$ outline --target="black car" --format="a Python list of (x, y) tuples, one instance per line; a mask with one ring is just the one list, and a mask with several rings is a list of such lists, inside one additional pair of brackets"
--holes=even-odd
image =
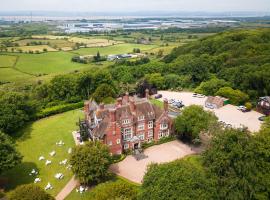
[(162, 98), (162, 94), (157, 94), (156, 96), (155, 94), (155, 99), (159, 99)]
[(258, 118), (260, 122), (261, 121), (265, 121), (265, 120), (267, 116), (262, 116)]

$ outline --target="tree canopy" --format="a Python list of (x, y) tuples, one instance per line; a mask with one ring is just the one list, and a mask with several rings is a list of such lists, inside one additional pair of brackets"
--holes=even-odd
[(153, 164), (149, 166), (147, 172), (144, 177), (140, 195), (138, 199), (141, 200), (149, 200), (156, 199), (154, 200), (175, 199), (201, 199), (203, 200), (214, 199), (215, 195), (215, 188), (214, 179), (207, 176), (203, 169), (195, 165), (194, 163), (183, 160), (178, 160), (173, 162), (165, 164)]
[(79, 179), (81, 183), (86, 184), (100, 183), (101, 182), (108, 176), (108, 170), (111, 160), (111, 158), (108, 147), (100, 142), (98, 141), (94, 141), (96, 142), (89, 142), (84, 145), (78, 146), (76, 147), (72, 153), (70, 160), (70, 164), (72, 165), (72, 170), (76, 177)]
[(193, 141), (194, 139), (198, 140), (201, 132), (207, 132), (210, 128), (216, 124), (217, 124), (217, 118), (212, 112), (208, 111), (204, 111), (204, 109), (200, 106), (194, 105), (192, 105), (183, 109), (181, 116), (180, 114), (175, 120), (175, 128), (178, 135), (183, 138)]
[(15, 190), (11, 192), (9, 196), (9, 200), (54, 200), (54, 199), (50, 194), (46, 193), (43, 189), (36, 185), (32, 184), (27, 184), (29, 185), (24, 185), (18, 186)]

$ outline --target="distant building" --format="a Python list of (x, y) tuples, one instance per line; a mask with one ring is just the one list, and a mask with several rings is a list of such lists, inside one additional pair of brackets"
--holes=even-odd
[(205, 106), (206, 107), (212, 109), (216, 109), (220, 108), (229, 103), (229, 100), (225, 98), (218, 96), (210, 96), (206, 99)]
[(168, 101), (164, 99), (164, 110), (150, 103), (148, 90), (145, 98), (132, 97), (127, 94), (122, 98), (118, 98), (116, 104), (105, 105), (103, 104), (97, 105), (97, 103), (93, 101), (89, 101), (85, 102), (84, 110), (85, 114), (85, 124), (87, 124), (87, 129), (90, 136), (91, 140), (99, 140), (108, 146), (112, 154), (121, 154), (125, 151), (130, 150), (135, 150), (141, 147), (141, 144), (145, 142), (157, 141), (162, 138), (170, 136), (172, 129), (172, 121), (168, 114)]
[(257, 110), (262, 113), (266, 115), (270, 115), (270, 96), (266, 96), (264, 97), (260, 97), (257, 103)]

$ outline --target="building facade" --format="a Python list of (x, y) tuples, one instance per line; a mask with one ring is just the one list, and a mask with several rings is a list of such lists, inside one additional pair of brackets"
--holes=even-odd
[(168, 114), (168, 101), (164, 99), (164, 108), (162, 109), (152, 104), (149, 100), (149, 95), (147, 90), (146, 92), (146, 98), (131, 97), (127, 94), (123, 97), (117, 99), (117, 103), (106, 105), (102, 104), (98, 105), (95, 101), (89, 101), (85, 102), (84, 110), (85, 114), (85, 124), (87, 124), (89, 136), (93, 140), (99, 140), (108, 146), (112, 154), (120, 154), (125, 151), (139, 149), (144, 142), (158, 141), (160, 138), (167, 137), (171, 134), (172, 128), (172, 121)]

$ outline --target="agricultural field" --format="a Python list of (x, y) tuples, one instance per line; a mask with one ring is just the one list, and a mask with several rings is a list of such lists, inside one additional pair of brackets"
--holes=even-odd
[(88, 38), (72, 37), (68, 39), (70, 42), (77, 43), (83, 43), (87, 45), (87, 47), (103, 47), (119, 44), (124, 42), (119, 42), (107, 39), (102, 39), (94, 38), (96, 39)]
[(0, 55), (0, 68), (3, 67), (11, 67), (15, 64), (17, 57), (18, 56), (4, 55)]
[[(68, 165), (60, 165), (59, 162), (69, 158), (68, 149), (74, 147), (75, 143), (71, 132), (77, 129), (76, 123), (83, 114), (81, 110), (74, 110), (37, 121), (29, 125), (18, 134), (16, 141), (18, 150), (23, 154), (23, 163), (4, 174), (3, 177), (7, 179), (7, 186), (8, 192), (20, 185), (34, 182), (35, 177), (29, 175), (32, 169), (37, 169), (39, 173), (37, 177), (41, 178), (41, 182), (37, 184), (43, 188), (50, 182), (54, 189), (47, 191), (53, 195), (56, 195), (72, 177), (72, 172), (65, 167)], [(46, 166), (44, 161), (39, 161), (39, 156), (43, 156), (47, 159), (52, 161), (51, 165)], [(64, 173), (64, 179), (58, 180), (53, 176), (57, 173)], [(56, 145), (55, 144), (61, 140), (66, 144), (60, 147)], [(53, 151), (56, 151), (56, 155), (52, 157), (48, 154)]]
[(20, 72), (12, 68), (0, 68), (0, 82), (17, 82), (22, 81), (20, 82), (26, 81), (30, 81), (28, 80), (34, 77), (32, 76), (31, 75)]
[(121, 44), (112, 46), (95, 48), (82, 48), (71, 52), (73, 52), (82, 55), (94, 55), (99, 51), (101, 54), (102, 55), (119, 54), (126, 53), (132, 53), (134, 48), (138, 48), (142, 51), (147, 51), (159, 47), (156, 45), (150, 45), (136, 44), (132, 44), (124, 43), (126, 44)]
[(52, 51), (50, 52), (56, 51), (57, 51), (57, 50), (47, 45), (37, 45), (33, 46), (26, 46), (12, 47), (8, 47), (8, 51), (11, 52), (12, 52), (12, 48), (14, 52), (19, 52), (20, 50), (25, 53), (29, 52), (30, 51), (36, 52), (36, 51), (40, 52), (40, 53), (44, 51), (44, 49), (47, 49), (47, 51)]

